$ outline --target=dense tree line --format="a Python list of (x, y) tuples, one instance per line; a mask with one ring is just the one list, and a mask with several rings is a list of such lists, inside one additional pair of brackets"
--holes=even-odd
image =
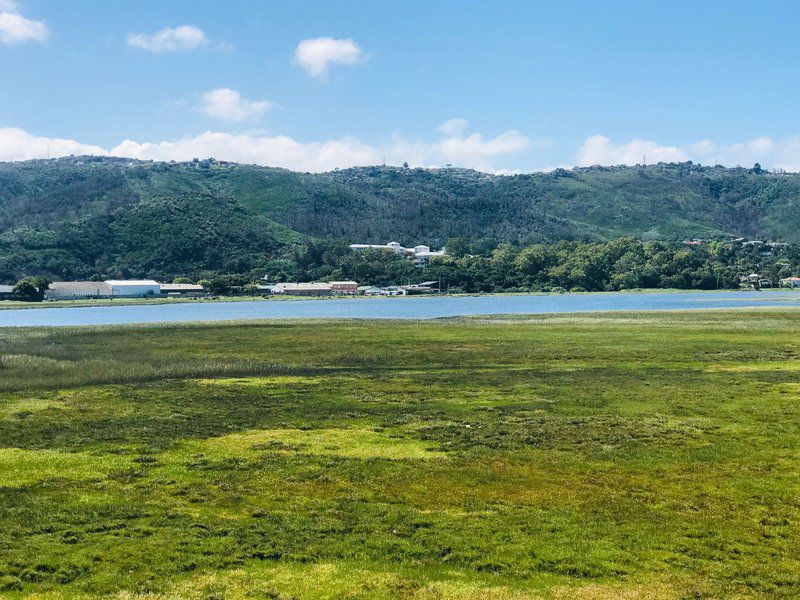
[(426, 281), (440, 281), (452, 291), (475, 292), (572, 290), (598, 291), (643, 288), (717, 289), (739, 288), (740, 276), (756, 271), (775, 282), (780, 278), (797, 274), (800, 267), (800, 248), (795, 245), (775, 248), (737, 243), (712, 242), (698, 246), (653, 241), (647, 242), (628, 237), (606, 242), (584, 242), (566, 241), (520, 247), (484, 240), (472, 245), (461, 237), (448, 240), (448, 255), (434, 258), (423, 268), (417, 268), (411, 260), (385, 251), (352, 252), (344, 244), (309, 242), (285, 257), (266, 264), (265, 275), (275, 281), (304, 281), (338, 279), (351, 279), (370, 285), (393, 285)]
[[(310, 240), (287, 249), (283, 255), (243, 272), (220, 275), (208, 270), (199, 278), (177, 277), (175, 283), (197, 281), (213, 294), (239, 293), (252, 294), (264, 293), (258, 287), (265, 279), (273, 282), (351, 280), (367, 285), (386, 286), (435, 281), (451, 292), (608, 291), (643, 288), (712, 289), (734, 289), (740, 287), (740, 277), (755, 272), (777, 285), (779, 279), (800, 274), (800, 245), (774, 246), (716, 241), (694, 246), (624, 237), (608, 242), (581, 242), (571, 241), (515, 247), (508, 243), (485, 239), (470, 243), (462, 238), (452, 238), (447, 242), (448, 255), (433, 258), (423, 267), (416, 266), (413, 260), (381, 249), (355, 253), (342, 243)], [(49, 280), (42, 276), (21, 279), (17, 286), (19, 298), (39, 300)], [(90, 279), (101, 280), (108, 275), (95, 273)]]

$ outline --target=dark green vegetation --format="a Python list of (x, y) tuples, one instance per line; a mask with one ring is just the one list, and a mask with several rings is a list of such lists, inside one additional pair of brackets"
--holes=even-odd
[(418, 598), (423, 599), (795, 597), (800, 593), (800, 427), (800, 321), (795, 311), (765, 310), (416, 322), (325, 322), (74, 329), (0, 330), (0, 586), (10, 597), (39, 593), (46, 597), (285, 598)]
[[(275, 281), (301, 281), (349, 279), (381, 286), (426, 281), (441, 282), (442, 289), (453, 292), (602, 291), (643, 288), (712, 289), (739, 288), (739, 276), (756, 272), (778, 286), (780, 278), (792, 276), (800, 272), (800, 245), (774, 247), (715, 242), (700, 246), (641, 241), (631, 238), (620, 238), (610, 242), (562, 242), (517, 248), (507, 243), (487, 247), (480, 244), (470, 244), (460, 238), (451, 238), (448, 244), (448, 256), (432, 258), (424, 268), (416, 268), (411, 260), (380, 250), (354, 253), (344, 246), (324, 243), (308, 243), (294, 254), (294, 260), (271, 260), (260, 273)], [(247, 276), (223, 276), (213, 281), (242, 285), (248, 282)]]
[(456, 237), (489, 251), (502, 242), (518, 246), (562, 240), (608, 241), (623, 236), (670, 241), (686, 237), (721, 238), (733, 236), (800, 242), (800, 175), (771, 174), (755, 169), (708, 168), (690, 164), (658, 165), (642, 168), (601, 168), (501, 177), (456, 169), (431, 170), (384, 167), (360, 168), (322, 174), (305, 174), (276, 169), (202, 161), (185, 164), (150, 163), (119, 159), (81, 157), (73, 159), (0, 164), (0, 279), (13, 282), (23, 275), (45, 275), (55, 278), (86, 278), (95, 274), (117, 277), (146, 276), (169, 280), (176, 276), (208, 277), (218, 274), (247, 274), (264, 269), (273, 258), (294, 261), (296, 244), (306, 239), (339, 243), (396, 241), (408, 245), (423, 243), (437, 248)]

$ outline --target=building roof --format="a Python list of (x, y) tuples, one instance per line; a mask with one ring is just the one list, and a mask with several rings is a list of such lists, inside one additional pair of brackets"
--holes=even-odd
[(350, 280), (346, 281), (330, 281), (329, 284), (332, 285), (340, 285), (357, 286), (358, 284), (357, 282)]
[(0, 285), (0, 293), (12, 293), (14, 289), (14, 286), (8, 285)]
[(274, 288), (279, 288), (285, 290), (330, 290), (330, 284), (321, 282), (313, 282), (311, 283), (280, 283), (275, 285)]
[(161, 291), (203, 291), (203, 286), (196, 284), (180, 283), (176, 284), (173, 283), (169, 284), (160, 284)]
[(141, 286), (145, 285), (150, 286), (159, 286), (160, 284), (153, 280), (106, 280), (105, 284), (106, 283), (112, 286), (123, 286), (127, 285), (136, 286)]
[(73, 281), (69, 282), (52, 282), (49, 287), (49, 289), (44, 292), (51, 291), (66, 293), (76, 293), (81, 292), (94, 293), (110, 292), (110, 287), (107, 282), (83, 281)]

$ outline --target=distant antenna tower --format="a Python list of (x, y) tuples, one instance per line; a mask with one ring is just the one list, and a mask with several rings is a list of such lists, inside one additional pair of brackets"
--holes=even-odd
[(646, 155), (647, 154), (643, 155), (643, 166), (647, 167), (646, 159)]
[(384, 155), (383, 160), (383, 167), (386, 167), (386, 160)]
[(49, 160), (50, 157), (49, 144), (47, 146), (47, 159)]

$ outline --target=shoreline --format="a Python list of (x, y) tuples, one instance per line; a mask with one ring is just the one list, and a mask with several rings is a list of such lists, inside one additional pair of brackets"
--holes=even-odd
[(769, 288), (765, 290), (737, 289), (700, 290), (668, 288), (643, 288), (637, 289), (610, 291), (560, 292), (497, 292), (441, 294), (414, 294), (403, 296), (302, 296), (219, 296), (188, 298), (138, 298), (56, 300), (36, 302), (28, 302), (16, 300), (0, 300), (0, 310), (31, 310), (38, 309), (131, 306), (252, 302), (280, 302), (320, 300), (331, 301), (375, 300), (385, 299), (400, 300), (411, 298), (458, 298), (481, 297), (550, 296), (577, 296), (619, 294), (673, 294), (739, 292), (751, 292), (758, 291), (767, 292), (782, 291), (788, 293), (799, 293), (800, 288)]

